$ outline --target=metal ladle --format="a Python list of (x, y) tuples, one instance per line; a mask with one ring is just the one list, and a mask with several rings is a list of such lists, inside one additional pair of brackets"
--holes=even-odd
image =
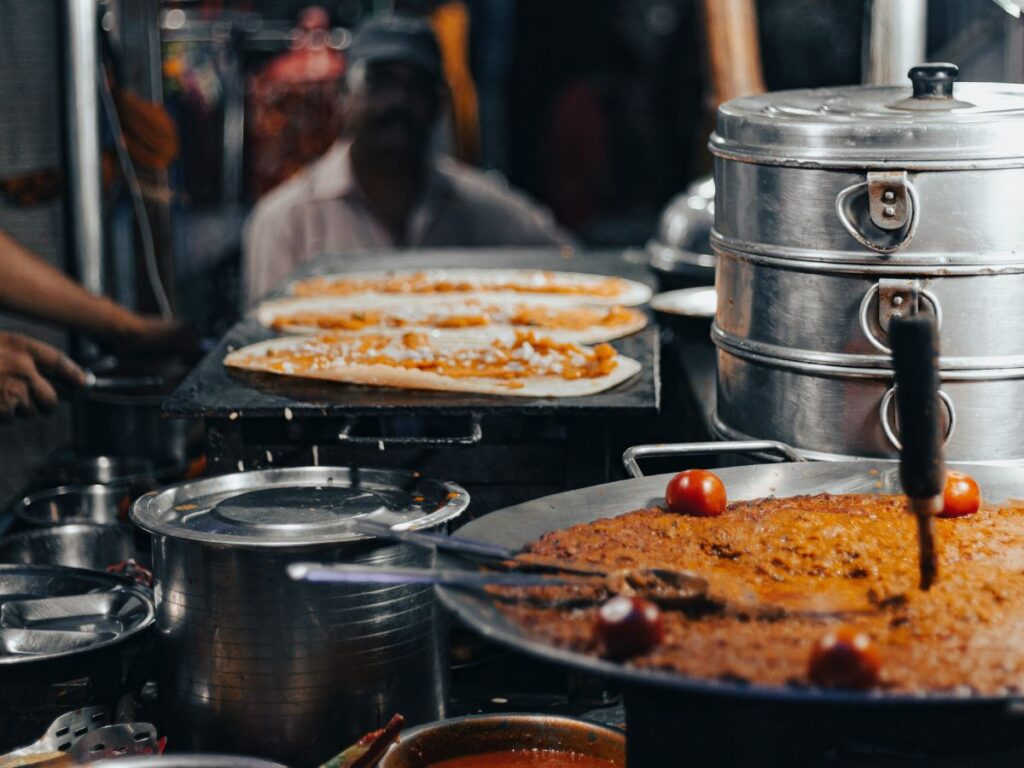
[(349, 519), (347, 525), (352, 532), (396, 542), (407, 543), (463, 556), (478, 561), (482, 560), (501, 570), (512, 570), (533, 571), (591, 576), (603, 576), (607, 571), (595, 566), (532, 556), (528, 561), (516, 560), (523, 554), (498, 545), (457, 537), (393, 527), (387, 523), (363, 517)]
[[(497, 545), (463, 538), (392, 527), (384, 522), (363, 517), (350, 519), (349, 524), (351, 531), (382, 539), (413, 544), (461, 555), (477, 561), (483, 560), (502, 572), (491, 572), (448, 569), (382, 568), (372, 566), (299, 563), (289, 567), (289, 575), (296, 580), (325, 583), (435, 584), (481, 590), (485, 586), (532, 587), (578, 584), (595, 583), (604, 586), (611, 594), (643, 597), (667, 609), (704, 607), (760, 618), (777, 619), (788, 616), (822, 619), (862, 615), (862, 610), (827, 611), (787, 609), (757, 601), (724, 601), (718, 596), (712, 596), (706, 578), (694, 572), (661, 568), (637, 568), (608, 571), (593, 565), (543, 558), (514, 551)], [(574, 604), (587, 601), (574, 598), (563, 603)], [(556, 600), (544, 602), (553, 606), (561, 604)]]
[(603, 573), (568, 575), (474, 571), (454, 569), (411, 568), (340, 564), (294, 563), (288, 567), (288, 574), (293, 580), (315, 583), (430, 584), (477, 590), (488, 586), (521, 587), (561, 586), (590, 583), (605, 587), (611, 593), (644, 598), (665, 608), (678, 608), (704, 601), (707, 595), (708, 585), (703, 578), (688, 572), (656, 568), (625, 569)]

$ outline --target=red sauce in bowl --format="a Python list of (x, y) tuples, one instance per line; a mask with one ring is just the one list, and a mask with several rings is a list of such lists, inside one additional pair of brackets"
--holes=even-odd
[(514, 750), (482, 753), (454, 758), (430, 764), (430, 768), (621, 768), (619, 763), (572, 752), (557, 750)]

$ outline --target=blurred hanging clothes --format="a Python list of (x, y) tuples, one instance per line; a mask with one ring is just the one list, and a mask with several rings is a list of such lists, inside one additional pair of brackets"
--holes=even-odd
[(430, 21), (440, 46), (444, 73), (451, 95), (453, 154), (457, 159), (467, 163), (477, 163), (480, 156), (480, 131), (477, 95), (469, 64), (470, 14), (465, 2), (457, 1), (440, 3), (430, 14)]
[(341, 81), (345, 68), (344, 56), (329, 46), (329, 17), (323, 9), (313, 5), (301, 13), (292, 49), (276, 58), (259, 74), (250, 79), (247, 97), (247, 128), (250, 196), (255, 200), (325, 153), (338, 137), (343, 125), (339, 100)]

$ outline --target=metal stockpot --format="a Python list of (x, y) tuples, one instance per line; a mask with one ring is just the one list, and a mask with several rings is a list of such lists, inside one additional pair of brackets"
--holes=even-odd
[(1024, 399), (1024, 336), (1024, 288), (1024, 219), (1019, 212), (1019, 193), (1024, 187), (1024, 85), (955, 82), (956, 66), (936, 63), (911, 69), (912, 90), (896, 87), (850, 87), (773, 93), (734, 100), (722, 106), (710, 148), (715, 155), (716, 217), (711, 243), (719, 259), (715, 283), (720, 299), (712, 336), (719, 348), (718, 432), (788, 441), (807, 453), (896, 458), (897, 450), (885, 418), (891, 366), (887, 332), (891, 318), (914, 309), (935, 314), (940, 326), (944, 390), (959, 421), (946, 446), (951, 458), (968, 461), (1020, 459), (1024, 453), (1012, 409)]
[(430, 566), (433, 553), (410, 545), (382, 544), (348, 532), (347, 519), (358, 515), (419, 529), (438, 528), (461, 513), (469, 501), (462, 488), (396, 471), (308, 467), (231, 474), (179, 485), (142, 497), (132, 509), (132, 520), (152, 534), (158, 634), (161, 642), (160, 704), (167, 733), (180, 750), (245, 752), (300, 767), (318, 765), (366, 732), (379, 727), (397, 711), (413, 723), (435, 720), (446, 714), (447, 668), (437, 606), (431, 588), (422, 586), (310, 585), (288, 579), (287, 565), (302, 560), (410, 566)]

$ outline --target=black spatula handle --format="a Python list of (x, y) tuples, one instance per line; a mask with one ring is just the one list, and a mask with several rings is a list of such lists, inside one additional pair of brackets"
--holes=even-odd
[(938, 336), (934, 317), (925, 313), (892, 319), (889, 332), (895, 375), (897, 413), (902, 447), (900, 467), (901, 483), (907, 496), (918, 499), (931, 498), (942, 494), (944, 482), (943, 448), (944, 438), (941, 415)]

